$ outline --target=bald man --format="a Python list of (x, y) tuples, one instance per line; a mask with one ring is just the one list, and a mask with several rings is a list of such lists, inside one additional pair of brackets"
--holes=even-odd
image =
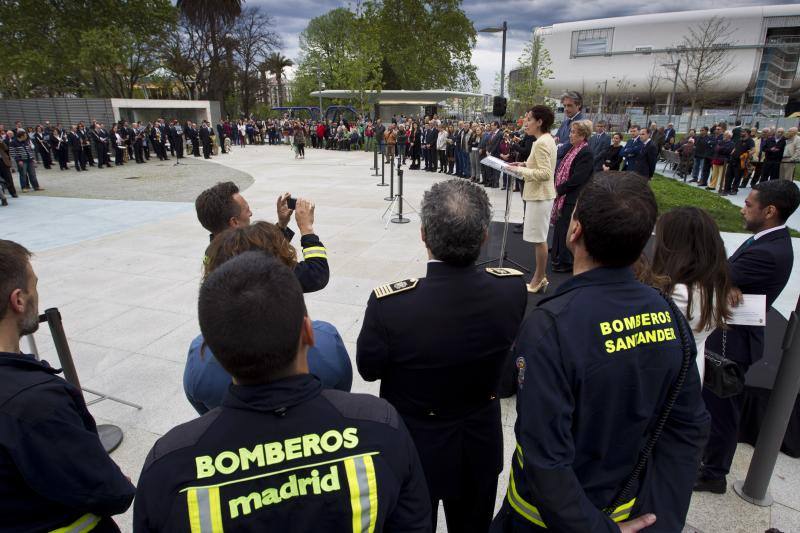
[(795, 170), (797, 163), (800, 163), (800, 138), (797, 127), (792, 127), (787, 130), (785, 136), (786, 142), (781, 163), (780, 174), (780, 179), (792, 181), (794, 178)]

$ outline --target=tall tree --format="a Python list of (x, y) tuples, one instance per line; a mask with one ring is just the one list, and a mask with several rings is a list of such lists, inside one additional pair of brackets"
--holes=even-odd
[(680, 45), (669, 52), (674, 65), (680, 60), (680, 69), (678, 69), (678, 81), (689, 101), (691, 109), (688, 128), (692, 127), (694, 117), (711, 95), (710, 88), (734, 68), (729, 47), (736, 42), (732, 40), (734, 33), (729, 22), (719, 17), (712, 17), (689, 28)]
[(239, 87), (241, 95), (241, 108), (245, 115), (249, 115), (252, 107), (255, 103), (255, 96), (259, 86), (259, 66), (269, 57), (272, 50), (280, 46), (280, 38), (270, 30), (273, 24), (271, 17), (256, 7), (247, 7), (242, 12), (234, 28), (234, 38), (237, 44), (236, 49), (239, 71)]
[(283, 80), (284, 70), (294, 65), (294, 62), (290, 59), (277, 52), (273, 52), (267, 56), (262, 65), (262, 70), (273, 75), (274, 75), (278, 91), (278, 104), (280, 107), (283, 103)]
[(534, 36), (532, 40), (527, 43), (518, 59), (518, 69), (514, 77), (509, 76), (508, 83), (512, 111), (515, 115), (519, 115), (532, 105), (543, 104), (548, 93), (544, 86), (544, 81), (552, 76), (553, 72), (551, 68), (552, 61), (548, 50), (544, 46), (542, 36)]
[(231, 40), (226, 38), (230, 33), (237, 18), (242, 12), (242, 0), (177, 0), (177, 7), (185, 18), (186, 25), (193, 26), (207, 41), (204, 46), (208, 54), (208, 72), (207, 83), (209, 96), (213, 99), (219, 101), (220, 105), (224, 108), (227, 90), (231, 83), (231, 73), (229, 69), (233, 52), (226, 44), (231, 45)]
[[(366, 0), (356, 3), (353, 9), (337, 8), (311, 20), (300, 38), (301, 57), (298, 72), (303, 84), (311, 86), (317, 70), (326, 87), (353, 90), (355, 96), (371, 89), (403, 89), (414, 90), (440, 88), (455, 88), (464, 75), (477, 83), (476, 69), (471, 63), (471, 51), (475, 44), (475, 29), (461, 8), (461, 0)], [(426, 38), (405, 38), (396, 31), (401, 27), (414, 28), (415, 35), (430, 36), (433, 42)]]

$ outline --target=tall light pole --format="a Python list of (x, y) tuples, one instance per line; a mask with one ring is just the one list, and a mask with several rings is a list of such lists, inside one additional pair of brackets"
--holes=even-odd
[(675, 63), (662, 64), (663, 67), (674, 68), (675, 72), (672, 91), (671, 96), (669, 114), (670, 116), (673, 115), (676, 108), (676, 93), (678, 77), (680, 67), (681, 63), (681, 59), (677, 59), (679, 60)]
[(322, 93), (321, 73), (318, 67), (316, 70), (318, 85), (319, 107), (320, 121), (324, 122), (325, 117), (324, 117), (323, 113), (322, 100), (322, 96), (321, 91)]
[(507, 23), (505, 20), (500, 27), (489, 27), (478, 30), (479, 32), (486, 33), (497, 33), (502, 32), (502, 52), (501, 69), (500, 92), (500, 96), (504, 97), (505, 81), (505, 65), (506, 47), (507, 27)]

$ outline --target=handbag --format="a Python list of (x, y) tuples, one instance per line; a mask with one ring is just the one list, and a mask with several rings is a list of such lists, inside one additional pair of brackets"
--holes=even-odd
[(705, 355), (705, 366), (704, 387), (717, 396), (721, 398), (728, 398), (737, 395), (744, 391), (745, 381), (745, 377), (743, 372), (737, 363), (725, 357), (726, 345), (726, 333), (723, 329), (722, 336), (722, 355), (706, 348)]

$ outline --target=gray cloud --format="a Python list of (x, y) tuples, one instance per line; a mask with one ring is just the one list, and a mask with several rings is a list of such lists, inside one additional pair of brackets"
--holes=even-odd
[[(756, 0), (708, 0), (700, 5), (694, 0), (674, 0), (666, 4), (658, 3), (644, 3), (639, 0), (617, 0), (610, 2), (603, 0), (568, 2), (561, 0), (464, 0), (463, 9), (477, 29), (487, 26), (496, 26), (506, 20), (509, 26), (506, 62), (507, 71), (514, 66), (526, 43), (530, 39), (532, 27), (571, 21), (652, 13), (757, 5), (765, 4)], [(321, 15), (333, 8), (350, 6), (354, 2), (330, 0), (247, 0), (246, 5), (261, 5), (274, 18), (276, 31), (281, 35), (284, 45), (283, 53), (294, 60), (299, 57), (299, 35), (311, 18)], [(477, 68), (483, 92), (492, 92), (495, 78), (499, 73), (501, 46), (500, 34), (479, 34), (472, 62)], [(782, 3), (800, 3), (800, 0), (786, 0)]]

